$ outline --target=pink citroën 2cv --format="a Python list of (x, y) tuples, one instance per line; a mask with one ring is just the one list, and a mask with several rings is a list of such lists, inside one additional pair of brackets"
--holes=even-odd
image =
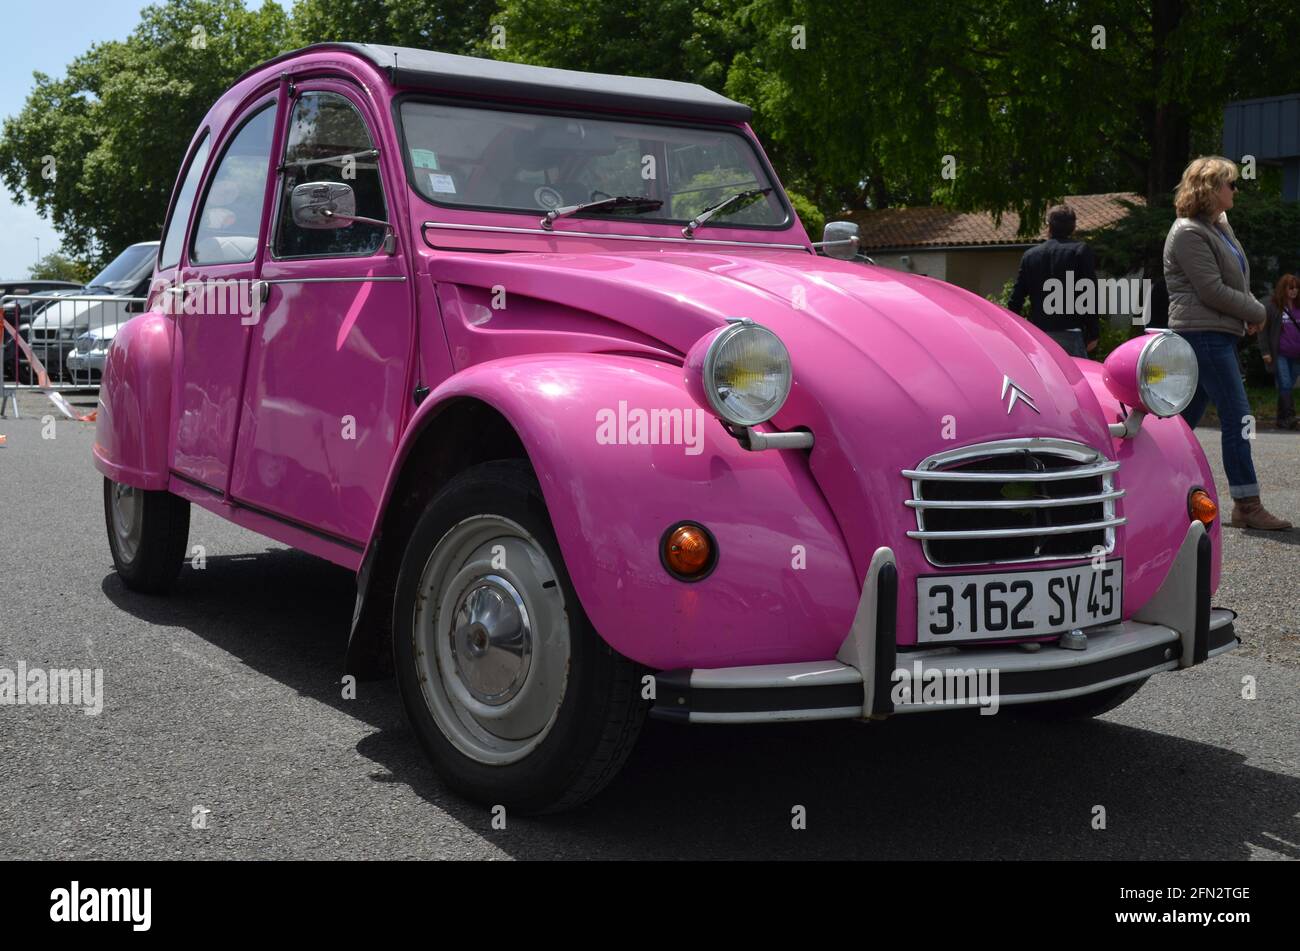
[[(1236, 646), (1233, 611), (1212, 607), (1222, 543), (1212, 476), (1195, 438), (1177, 414), (1196, 388), (1196, 361), (1178, 335), (1153, 332), (1119, 346), (1103, 365), (1072, 358), (1026, 321), (951, 284), (872, 266), (858, 256), (855, 225), (832, 222), (823, 242), (810, 242), (748, 125), (749, 108), (690, 83), (580, 73), (393, 47), (327, 43), (285, 55), (246, 74), (207, 113), (188, 150), (166, 220), (149, 307), (119, 331), (106, 362), (95, 447), (115, 568), (128, 588), (160, 593), (180, 576), (192, 504), (358, 573), (347, 670), (359, 676), (394, 673), (412, 728), (447, 784), (473, 799), (539, 813), (571, 807), (596, 793), (622, 766), (647, 714), (694, 724), (860, 718), (991, 703), (1045, 716), (1092, 716), (1125, 701), (1153, 674), (1188, 667)], [(973, 670), (995, 673), (996, 696), (949, 693)]]

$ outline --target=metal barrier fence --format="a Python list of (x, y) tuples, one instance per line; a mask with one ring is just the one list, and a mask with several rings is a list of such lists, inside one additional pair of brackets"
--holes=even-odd
[[(0, 299), (4, 318), (20, 335), (48, 373), (52, 390), (81, 390), (98, 388), (109, 346), (120, 326), (143, 309), (146, 298), (103, 295), (60, 295), (56, 291), (23, 295), (6, 295)], [(8, 330), (3, 330), (3, 345), (0, 350), (0, 395), (7, 391), (39, 388), (36, 373), (24, 351)]]

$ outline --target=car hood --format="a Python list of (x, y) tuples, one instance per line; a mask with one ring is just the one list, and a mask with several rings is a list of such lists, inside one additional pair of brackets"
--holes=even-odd
[[(598, 314), (683, 355), (699, 338), (731, 317), (748, 317), (777, 332), (791, 352), (795, 384), (791, 397), (775, 421), (780, 427), (803, 426), (856, 439), (854, 420), (870, 419), (872, 441), (894, 438), (911, 454), (928, 445), (935, 451), (976, 441), (1033, 435), (1073, 439), (1105, 451), (1110, 446), (1105, 417), (1075, 361), (1038, 329), (1003, 308), (945, 282), (884, 268), (789, 251), (727, 251), (695, 250), (598, 254), (521, 254), (442, 257), (431, 263), (431, 275), (439, 282), (495, 287)], [(1030, 398), (1009, 406), (1012, 385)]]

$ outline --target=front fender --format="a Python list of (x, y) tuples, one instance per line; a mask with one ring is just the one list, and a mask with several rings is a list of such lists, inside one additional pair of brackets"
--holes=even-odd
[(110, 347), (102, 377), (93, 454), (96, 467), (113, 481), (143, 489), (165, 489), (168, 482), (168, 433), (171, 404), (171, 365), (174, 324), (170, 318), (158, 312), (147, 312), (129, 320), (118, 330)]
[[(620, 653), (653, 668), (733, 666), (821, 660), (833, 656), (849, 630), (860, 589), (840, 530), (808, 467), (804, 452), (747, 452), (685, 393), (682, 368), (653, 360), (597, 354), (548, 354), (506, 358), (478, 364), (447, 380), (427, 397), (407, 430), (387, 481), (378, 526), (412, 445), (423, 428), (448, 402), (469, 397), (490, 405), (510, 423), (523, 444), (539, 480), (569, 573), (585, 610), (601, 636)], [(720, 553), (714, 571), (693, 584), (672, 578), (661, 565), (658, 546), (666, 530), (680, 520), (696, 520), (713, 532)], [(640, 429), (636, 420), (657, 410), (663, 430)]]
[[(1116, 458), (1120, 463), (1118, 486), (1127, 492), (1121, 503), (1122, 513), (1128, 520), (1123, 529), (1125, 568), (1124, 615), (1129, 618), (1157, 592), (1171, 569), (1190, 523), (1187, 501), (1191, 490), (1200, 487), (1218, 502), (1214, 477), (1195, 434), (1179, 416), (1163, 419), (1148, 414), (1136, 436), (1130, 439), (1112, 438)], [(1102, 365), (1093, 361), (1077, 360), (1108, 422), (1121, 422), (1127, 412), (1104, 384)], [(1211, 592), (1218, 590), (1222, 549), (1220, 520), (1208, 527), (1211, 541)]]

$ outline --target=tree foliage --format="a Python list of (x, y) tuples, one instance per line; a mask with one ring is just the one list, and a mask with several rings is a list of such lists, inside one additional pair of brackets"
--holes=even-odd
[(141, 22), (126, 40), (98, 44), (72, 62), (63, 78), (34, 74), (34, 86), (21, 113), (5, 120), (0, 140), (0, 178), (17, 201), (31, 201), (61, 235), (63, 247), (73, 257), (92, 264), (105, 263), (129, 243), (158, 237), (183, 153), (203, 115), (240, 73), (289, 47), (289, 18), (274, 2), (252, 12), (237, 0), (171, 0), (144, 9)]
[(975, 5), (928, 0), (295, 0), (291, 15), (271, 0), (255, 11), (236, 0), (166, 0), (146, 9), (128, 40), (95, 45), (59, 78), (38, 74), (22, 112), (6, 120), (0, 139), (0, 179), (17, 200), (33, 202), (55, 225), (69, 254), (82, 261), (102, 261), (130, 242), (157, 235), (184, 150), (200, 117), (240, 72), (289, 48), (327, 40), (353, 40), (421, 47), (567, 68), (698, 82), (752, 104), (756, 127), (784, 183), (812, 203), (800, 205), (801, 216), (865, 207), (941, 203), (963, 210), (1018, 211), (1024, 235), (1038, 230), (1044, 207), (1066, 194), (1135, 190), (1158, 208), (1190, 155), (1217, 151), (1224, 102), (1291, 91), (1290, 40), (1300, 32), (1300, 7), (1249, 0), (995, 0)]
[(487, 36), (489, 20), (498, 8), (497, 0), (353, 0), (298, 0), (293, 7), (293, 25), (300, 45), (322, 42), (362, 42), (430, 49), (453, 53), (472, 53)]
[(61, 252), (55, 251), (41, 257), (29, 270), (29, 277), (33, 280), (55, 280), (68, 281), (83, 284), (91, 278), (92, 272), (85, 264), (74, 260)]
[(736, 0), (637, 0), (577, 2), (570, 0), (505, 0), (491, 23), (505, 32), (488, 35), (479, 46), (483, 53), (514, 61), (572, 69), (697, 82), (721, 91), (733, 56), (752, 39), (744, 22), (735, 16)]
[(1288, 60), (1289, 39), (1300, 25), (1300, 12), (1246, 0), (1136, 0), (1015, 0), (956, 6), (941, 0), (753, 0), (732, 13), (759, 38), (731, 64), (726, 91), (757, 106), (758, 122), (788, 179), (828, 208), (940, 203), (966, 210), (1017, 211), (1024, 235), (1037, 231), (1046, 205), (1066, 194), (1134, 190), (1155, 200), (1169, 192), (1192, 152), (1217, 151), (1223, 104), (1231, 99), (1285, 93), (1294, 81), (1275, 65)]

